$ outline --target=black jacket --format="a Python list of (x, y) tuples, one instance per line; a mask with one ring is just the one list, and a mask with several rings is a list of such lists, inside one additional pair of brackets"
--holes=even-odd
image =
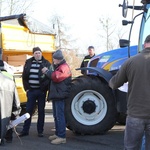
[[(50, 81), (47, 77), (43, 75), (41, 69), (44, 67), (42, 66), (49, 68), (50, 68), (51, 65), (49, 61), (47, 60), (42, 56), (42, 63), (39, 69), (39, 75), (40, 89), (43, 91), (47, 91), (49, 86)], [(34, 57), (29, 58), (28, 60), (26, 60), (23, 71), (22, 78), (23, 84), (25, 91), (28, 90), (32, 89), (31, 88), (28, 81), (29, 81), (30, 70), (32, 62), (34, 59)]]
[[(90, 60), (92, 58), (96, 55), (95, 54), (91, 57), (90, 55), (85, 56), (81, 64), (80, 68), (87, 67), (88, 63)], [(83, 74), (86, 74), (86, 71), (85, 70), (81, 70), (82, 75)]]

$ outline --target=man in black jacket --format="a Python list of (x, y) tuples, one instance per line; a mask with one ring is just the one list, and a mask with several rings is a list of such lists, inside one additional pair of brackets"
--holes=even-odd
[[(31, 59), (26, 60), (24, 67), (22, 76), (24, 89), (25, 89), (28, 100), (27, 101), (26, 108), (26, 112), (27, 112), (32, 116), (33, 111), (37, 101), (38, 107), (38, 114), (37, 129), (38, 135), (39, 137), (43, 137), (44, 126), (45, 114), (45, 103), (46, 95), (49, 85), (50, 80), (41, 72), (42, 68), (45, 67), (50, 68), (50, 62), (43, 57), (41, 49), (38, 47), (34, 47), (33, 50), (33, 57), (29, 58)], [(23, 128), (23, 129), (19, 134), (19, 136), (25, 136), (29, 134), (29, 130), (31, 123), (31, 119), (32, 117), (29, 118), (29, 119), (25, 121)]]
[[(81, 64), (80, 68), (87, 67), (87, 65), (91, 58), (95, 56), (94, 46), (93, 48), (93, 46), (89, 46), (88, 49), (88, 54), (90, 55), (85, 56)], [(86, 74), (86, 71), (85, 70), (81, 70), (82, 75), (83, 74)]]

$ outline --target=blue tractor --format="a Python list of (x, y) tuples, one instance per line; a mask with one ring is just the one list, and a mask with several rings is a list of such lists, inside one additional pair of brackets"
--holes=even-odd
[[(73, 132), (85, 135), (86, 134), (104, 134), (114, 126), (117, 122), (121, 124), (125, 124), (127, 106), (126, 108), (126, 95), (127, 93), (118, 89), (114, 91), (107, 85), (111, 77), (118, 71), (121, 66), (128, 58), (133, 56), (139, 53), (142, 49), (143, 43), (145, 38), (150, 32), (150, 0), (141, 0), (142, 6), (128, 6), (128, 1), (124, 0), (123, 5), (119, 5), (122, 7), (122, 13), (125, 18), (127, 14), (127, 9), (130, 8), (134, 10), (138, 10), (141, 12), (134, 17), (132, 21), (128, 21), (124, 20), (122, 21), (123, 25), (131, 24), (131, 26), (128, 40), (119, 40), (121, 48), (109, 51), (98, 55), (91, 59), (86, 68), (80, 68), (76, 70), (80, 70), (83, 69), (87, 71), (87, 75), (80, 76), (72, 80), (72, 84), (70, 96), (66, 101), (65, 113), (67, 125), (67, 128), (73, 131)], [(132, 30), (133, 24), (134, 26), (134, 21), (138, 16), (142, 16), (141, 25), (140, 29), (139, 34), (138, 46), (130, 46), (130, 41)]]

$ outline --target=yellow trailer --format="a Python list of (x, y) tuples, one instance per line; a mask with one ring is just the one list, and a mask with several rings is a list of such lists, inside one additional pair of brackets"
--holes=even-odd
[(17, 88), (20, 100), (22, 106), (25, 106), (26, 101), (27, 101), (25, 92), (23, 88), (22, 79), (21, 77), (22, 75), (23, 66), (25, 62), (25, 60), (32, 56), (32, 48), (37, 46), (41, 48), (44, 57), (51, 62), (52, 62), (52, 54), (55, 50), (55, 35), (53, 31), (50, 28), (34, 19), (25, 15), (26, 14), (18, 14), (20, 15), (15, 15), (3, 17), (0, 17), (0, 59), (1, 59), (6, 62), (10, 65), (15, 69), (14, 74)]

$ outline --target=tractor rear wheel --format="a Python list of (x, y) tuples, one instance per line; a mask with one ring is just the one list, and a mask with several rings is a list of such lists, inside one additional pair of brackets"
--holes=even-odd
[(70, 96), (66, 101), (65, 113), (67, 125), (67, 127), (71, 130), (76, 133), (83, 134), (103, 134), (105, 133), (113, 127), (116, 122), (117, 116), (117, 112), (115, 104), (115, 99), (114, 99), (112, 91), (106, 83), (98, 78), (99, 77), (91, 76), (81, 76), (77, 78), (73, 80), (72, 79), (72, 84)]

